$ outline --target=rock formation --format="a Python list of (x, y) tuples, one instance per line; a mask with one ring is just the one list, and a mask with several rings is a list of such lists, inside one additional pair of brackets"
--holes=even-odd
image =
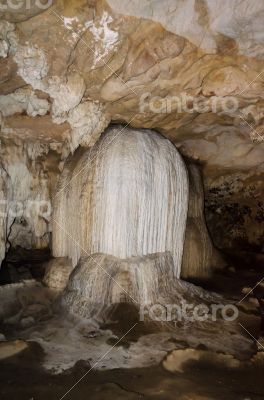
[(27, 249), (36, 248), (43, 248), (49, 246), (49, 223), (51, 215), (51, 205), (50, 198), (53, 175), (51, 170), (47, 170), (52, 157), (49, 153), (49, 146), (34, 142), (24, 142), (19, 139), (10, 140), (2, 137), (0, 152), (1, 156), (1, 193), (0, 191), (1, 205), (0, 225), (1, 227), (0, 262), (3, 260), (6, 252), (12, 243), (13, 247), (20, 246)]
[(71, 261), (65, 258), (57, 258), (55, 259), (51, 259), (46, 265), (45, 270), (45, 274), (43, 280), (44, 285), (45, 285), (51, 289), (54, 289), (60, 291), (64, 290), (68, 282), (69, 276), (72, 271), (72, 266)]
[(181, 269), (182, 255), (188, 205), (188, 180), (186, 168), (176, 149), (170, 142), (154, 132), (125, 129), (120, 133), (122, 127), (116, 127), (108, 130), (91, 150), (75, 153), (74, 159), (70, 160), (63, 173), (54, 200), (53, 227), (53, 255), (57, 257), (69, 257), (75, 267), (81, 255), (88, 255), (98, 252), (104, 253), (125, 259), (134, 256), (141, 256), (159, 252), (170, 251), (174, 261), (174, 275), (179, 277)]
[(194, 164), (190, 164), (188, 167), (189, 179), (189, 202), (187, 220), (184, 244), (184, 248), (181, 273), (181, 278), (193, 278), (206, 279), (212, 275), (214, 270), (224, 266), (224, 262), (220, 254), (213, 245), (207, 229), (204, 214), (204, 195), (202, 179), (199, 168)]
[(71, 275), (67, 286), (63, 296), (63, 304), (71, 314), (79, 315), (85, 318), (107, 318), (111, 313), (111, 308), (122, 302), (126, 302), (133, 303), (138, 310), (141, 306), (162, 304), (166, 305), (171, 304), (179, 304), (183, 301), (195, 302), (199, 305), (202, 301), (209, 302), (214, 300), (218, 302), (221, 298), (216, 295), (204, 291), (200, 288), (175, 278), (173, 271), (174, 267), (174, 261), (170, 252), (152, 254), (147, 256), (122, 259), (103, 254), (93, 254), (87, 257), (81, 259)]
[[(217, 236), (217, 247), (224, 249), (231, 244), (239, 250), (246, 248), (262, 252), (263, 234), (263, 202), (261, 194), (263, 190), (263, 52), (262, 36), (263, 5), (256, 0), (251, 2), (234, 0), (239, 7), (230, 7), (230, 3), (217, 0), (213, 4), (206, 0), (177, 2), (166, 0), (162, 6), (156, 1), (129, 1), (109, 0), (68, 2), (63, 0), (57, 0), (40, 5), (33, 0), (29, 8), (25, 1), (15, 10), (7, 3), (0, 9), (0, 91), (1, 137), (5, 138), (7, 147), (13, 146), (13, 139), (44, 145), (58, 149), (57, 166), (61, 166), (68, 154), (79, 146), (92, 146), (111, 121), (130, 125), (137, 128), (150, 128), (158, 131), (171, 140), (185, 156), (202, 163), (208, 227), (213, 236)], [(214, 193), (220, 193), (228, 206), (220, 204)], [(232, 185), (232, 197), (222, 188)], [(229, 218), (231, 208), (233, 211), (231, 224)], [(51, 197), (56, 182), (50, 190)], [(6, 235), (2, 228), (1, 237)]]
[[(176, 325), (164, 321), (150, 333), (130, 342), (128, 347), (116, 346), (113, 354), (99, 368), (142, 367), (160, 363), (166, 354), (176, 348), (183, 353), (172, 353), (163, 364), (171, 371), (181, 371), (181, 360), (203, 359), (204, 346), (214, 352), (224, 352), (239, 358), (249, 358), (256, 350), (253, 339), (258, 338), (258, 307), (263, 301), (262, 292), (247, 304), (241, 300), (240, 273), (235, 274), (240, 266), (252, 280), (243, 287), (254, 288), (257, 268), (263, 273), (264, 213), (264, 90), (264, 3), (258, 0), (56, 0), (20, 0), (15, 8), (12, 1), (0, 0), (0, 261), (2, 277), (13, 256), (27, 271), (8, 275), (13, 284), (0, 286), (0, 318), (9, 333), (13, 324), (25, 338), (39, 342), (45, 351), (48, 368), (58, 372), (73, 366), (87, 350), (93, 362), (111, 349), (114, 329), (122, 331), (122, 322), (101, 327), (95, 321), (108, 322), (118, 306), (136, 308), (137, 316), (141, 306), (175, 304), (187, 301), (197, 306), (226, 305), (227, 300), (221, 295), (208, 292), (190, 283), (210, 277), (215, 269), (223, 266), (223, 259), (233, 265), (205, 283), (221, 290), (227, 280), (230, 284), (231, 305), (238, 301), (239, 318), (235, 321), (176, 321)], [(22, 281), (33, 274), (21, 254), (27, 253), (32, 260), (40, 248), (47, 256), (52, 248), (54, 258), (50, 260), (43, 277), (43, 263), (31, 281)], [(246, 301), (252, 292), (249, 288), (244, 294)], [(149, 320), (143, 329), (153, 329)]]
[[(67, 286), (62, 295), (62, 305), (67, 314), (75, 317), (77, 321), (82, 320), (94, 321), (99, 324), (106, 323), (115, 318), (115, 310), (119, 303), (129, 303), (133, 305), (142, 324), (155, 326), (155, 331), (164, 331), (171, 332), (192, 346), (197, 339), (209, 349), (234, 355), (239, 359), (248, 358), (254, 351), (249, 340), (241, 335), (240, 326), (236, 318), (232, 319), (234, 308), (231, 304), (221, 296), (206, 291), (199, 287), (175, 278), (173, 271), (173, 258), (168, 252), (154, 254), (142, 257), (133, 257), (126, 259), (121, 259), (103, 254), (95, 254), (81, 259), (71, 275)], [(217, 316), (217, 324), (213, 316), (215, 307), (227, 307), (232, 314), (227, 319)], [(243, 322), (244, 313), (240, 310), (239, 317)], [(222, 342), (223, 337), (225, 342), (224, 347)], [(128, 313), (125, 319), (129, 319)]]
[(175, 288), (174, 284), (175, 280), (173, 272), (174, 263), (171, 254), (168, 252), (153, 254), (142, 257), (134, 257), (122, 259), (107, 255), (101, 254), (93, 254), (90, 256), (82, 258), (72, 273), (63, 296), (63, 306), (66, 307), (69, 313), (80, 316), (87, 319), (91, 318), (105, 320), (110, 317), (112, 308), (122, 302), (132, 302), (139, 309), (140, 305), (155, 304), (159, 301), (163, 300), (166, 305), (165, 298), (170, 296), (171, 289)]
[[(175, 276), (189, 278), (208, 278), (215, 268), (221, 266), (221, 257), (214, 248), (208, 234), (204, 218), (204, 202), (202, 180), (198, 169), (194, 164), (189, 167), (189, 183), (188, 185), (185, 169), (176, 149), (168, 142), (154, 132), (130, 130), (119, 127), (108, 130), (92, 150), (77, 152), (66, 164), (54, 198), (53, 229), (53, 254), (57, 257), (69, 257), (75, 267), (80, 257), (100, 252), (124, 259), (134, 256), (142, 256), (157, 252), (170, 251), (173, 256), (175, 264)], [(186, 208), (188, 204), (187, 228), (185, 233)], [(184, 239), (184, 255), (182, 261), (181, 248)], [(191, 195), (188, 201), (188, 191)]]

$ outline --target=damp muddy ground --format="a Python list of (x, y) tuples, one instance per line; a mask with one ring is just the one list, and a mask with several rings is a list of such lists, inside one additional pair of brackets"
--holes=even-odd
[[(43, 364), (45, 357), (44, 351), (38, 343), (31, 341), (26, 349), (15, 355), (0, 361), (0, 400), (60, 400), (64, 399), (81, 400), (119, 400), (123, 399), (188, 400), (264, 400), (264, 351), (259, 352), (262, 358), (262, 363), (251, 363), (235, 369), (199, 360), (190, 360), (183, 364), (183, 372), (170, 372), (166, 370), (161, 362), (157, 365), (144, 368), (130, 368), (103, 370), (92, 369), (88, 361), (78, 361), (75, 366), (60, 374), (53, 374), (44, 369)], [(252, 285), (256, 279), (256, 274), (246, 272), (243, 276), (238, 277), (232, 274), (224, 279), (215, 279), (215, 286), (210, 288), (220, 292), (226, 292), (238, 295), (245, 284)], [(121, 345), (125, 346), (147, 332), (137, 331), (138, 326), (134, 332), (121, 341)], [(126, 318), (117, 326), (111, 327), (118, 338), (127, 331)], [(7, 331), (3, 332), (8, 339), (20, 338)], [(133, 316), (129, 319), (133, 320)]]
[[(32, 342), (27, 350), (17, 355), (1, 362), (0, 385), (0, 399), (5, 400), (58, 400), (63, 398), (71, 400), (105, 400), (138, 399), (217, 400), (264, 400), (264, 392), (263, 369), (255, 366), (249, 368), (234, 370), (216, 367), (193, 361), (186, 364), (182, 373), (171, 373), (165, 370), (162, 365), (139, 369), (119, 369), (103, 371), (89, 371), (89, 365), (80, 362), (68, 372), (58, 375), (53, 375), (46, 372), (41, 368), (41, 361), (44, 355), (39, 345)], [(84, 376), (78, 384), (75, 383)]]

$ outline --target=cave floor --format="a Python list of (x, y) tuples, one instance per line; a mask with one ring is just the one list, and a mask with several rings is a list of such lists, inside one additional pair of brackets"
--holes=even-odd
[[(163, 399), (194, 400), (263, 400), (264, 396), (263, 369), (255, 366), (233, 371), (218, 367), (214, 368), (204, 363), (192, 362), (187, 365), (183, 373), (170, 373), (160, 366), (137, 369), (118, 369), (103, 371), (93, 371), (88, 372), (89, 368), (79, 363), (67, 373), (56, 375), (52, 375), (46, 372), (39, 366), (43, 356), (42, 351), (36, 343), (31, 343), (30, 347), (25, 351), (1, 363), (0, 390), (0, 399), (9, 400), (17, 398), (21, 400), (58, 400), (63, 398), (75, 400), (92, 399), (96, 400), (111, 399)], [(87, 372), (86, 376), (77, 384), (75, 383)], [(77, 385), (67, 394), (65, 393), (75, 384)]]
[[(33, 340), (27, 343), (27, 348), (19, 353), (0, 361), (0, 399), (7, 400), (18, 398), (22, 400), (53, 400), (70, 399), (74, 400), (81, 399), (103, 400), (114, 399), (148, 399), (207, 400), (264, 400), (264, 384), (263, 380), (264, 366), (264, 350), (259, 352), (261, 362), (246, 364), (237, 368), (230, 368), (226, 366), (200, 360), (190, 360), (184, 364), (182, 372), (170, 372), (164, 368), (161, 361), (156, 365), (143, 368), (122, 368), (91, 370), (88, 362), (80, 361), (64, 372), (55, 374), (50, 372), (43, 367), (45, 354), (41, 345)], [(241, 296), (241, 289), (245, 284), (252, 285), (258, 277), (252, 273), (244, 273), (240, 277), (232, 272), (224, 279), (216, 279), (210, 289), (219, 292), (225, 292), (237, 296)], [(18, 332), (4, 332), (10, 340), (19, 338), (26, 339), (21, 336), (17, 336)], [(120, 331), (115, 332), (116, 336), (121, 337), (122, 333), (127, 331), (127, 326), (122, 326)], [(155, 342), (153, 342), (153, 353), (157, 350)], [(128, 342), (136, 339), (132, 337), (127, 337)], [(263, 337), (260, 341), (264, 343)]]

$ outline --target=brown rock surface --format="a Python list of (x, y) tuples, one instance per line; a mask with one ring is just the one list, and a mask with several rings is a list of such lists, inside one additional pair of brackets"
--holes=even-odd
[[(213, 4), (207, 1), (183, 1), (176, 5), (172, 0), (166, 0), (161, 8), (158, 2), (109, 0), (89, 1), (80, 0), (72, 2), (60, 0), (48, 8), (38, 9), (35, 2), (28, 11), (24, 6), (15, 13), (8, 8), (1, 12), (0, 35), (0, 68), (1, 74), (0, 95), (7, 96), (28, 85), (34, 94), (48, 102), (50, 109), (45, 116), (25, 115), (25, 111), (7, 116), (2, 115), (0, 136), (5, 138), (7, 144), (19, 136), (25, 141), (49, 142), (51, 152), (61, 146), (57, 160), (58, 164), (79, 145), (92, 146), (110, 121), (129, 124), (133, 127), (155, 129), (173, 141), (185, 156), (201, 163), (203, 168), (208, 226), (220, 247), (225, 248), (227, 242), (232, 243), (242, 236), (248, 245), (260, 251), (263, 243), (263, 157), (264, 153), (263, 132), (263, 86), (264, 52), (262, 36), (263, 16), (263, 5), (255, 0), (251, 2), (235, 0), (237, 7), (231, 7), (229, 3), (218, 0)], [(234, 194), (217, 197), (217, 193), (230, 184)], [(236, 180), (243, 182), (243, 192), (236, 184)], [(234, 208), (238, 211), (232, 213), (233, 223), (230, 222), (230, 210)], [(220, 199), (224, 199), (225, 206), (219, 205)], [(2, 114), (3, 102), (0, 98), (0, 110)], [(249, 207), (249, 211), (243, 214), (244, 207)]]

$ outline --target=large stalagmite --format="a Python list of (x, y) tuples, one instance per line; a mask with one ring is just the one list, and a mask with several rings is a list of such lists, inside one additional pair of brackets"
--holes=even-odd
[(108, 129), (95, 146), (91, 149), (85, 151), (81, 149), (77, 150), (72, 158), (66, 166), (62, 175), (54, 203), (53, 228), (53, 253), (55, 257), (63, 257), (67, 256), (71, 259), (74, 267), (77, 263), (80, 257), (100, 252), (124, 259), (135, 256), (142, 256), (155, 253), (168, 251), (172, 253), (174, 268), (174, 276), (180, 277), (188, 203), (188, 180), (186, 168), (176, 148), (167, 140), (153, 131), (124, 129), (118, 127)]
[(62, 303), (67, 309), (70, 314), (88, 318), (98, 317), (103, 319), (108, 317), (111, 312), (111, 308), (116, 305), (123, 302), (134, 304), (135, 308), (139, 309), (139, 306), (161, 304), (165, 305), (172, 304), (176, 304), (180, 305), (182, 301), (194, 302), (198, 304), (204, 301), (219, 301), (221, 297), (205, 291), (199, 287), (175, 278), (173, 274), (173, 260), (170, 252), (164, 252), (141, 257), (133, 257), (125, 259), (121, 259), (111, 256), (103, 254), (94, 254), (90, 256), (82, 258), (70, 276), (66, 289), (63, 293), (62, 298)]
[(155, 305), (181, 304), (184, 301), (194, 302), (198, 304), (204, 301), (219, 301), (220, 297), (205, 291), (198, 287), (178, 279), (173, 276), (173, 259), (169, 252), (157, 253), (142, 257), (132, 257), (124, 260), (103, 254), (95, 254), (81, 259), (71, 275), (66, 288), (62, 296), (62, 305), (72, 315), (101, 320), (107, 320), (113, 311), (116, 305), (124, 302), (133, 304), (136, 310), (142, 312), (141, 307)]

